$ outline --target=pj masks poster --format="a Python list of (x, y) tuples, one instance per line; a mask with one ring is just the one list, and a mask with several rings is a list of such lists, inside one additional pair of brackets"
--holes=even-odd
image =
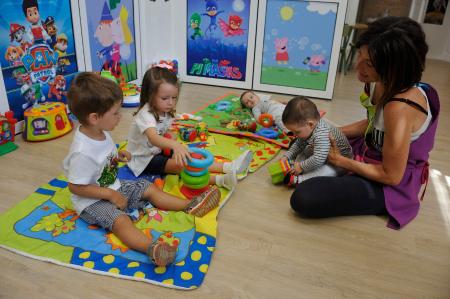
[(195, 1), (189, 0), (187, 4), (187, 75), (194, 76), (242, 81), (245, 81), (246, 75), (246, 70), (247, 52), (250, 9), (250, 0), (234, 0), (230, 1), (220, 0), (209, 0)]
[(27, 108), (45, 101), (57, 101), (66, 102), (67, 89), (73, 77), (78, 70), (75, 48), (70, 0), (22, 0), (18, 1), (4, 0), (0, 2), (0, 45), (2, 73), (10, 109), (13, 110), (16, 118), (23, 119), (23, 113)]

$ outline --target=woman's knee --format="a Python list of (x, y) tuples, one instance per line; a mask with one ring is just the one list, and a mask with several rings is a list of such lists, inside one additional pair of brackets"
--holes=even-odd
[(313, 193), (309, 192), (302, 187), (303, 184), (299, 184), (291, 196), (290, 203), (293, 210), (298, 213), (301, 217), (310, 218), (315, 217), (317, 208), (315, 204)]

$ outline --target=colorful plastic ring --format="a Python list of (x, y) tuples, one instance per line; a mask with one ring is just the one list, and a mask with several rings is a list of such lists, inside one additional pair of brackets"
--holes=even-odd
[(184, 170), (188, 175), (196, 177), (204, 175), (210, 171), (206, 168), (201, 171), (191, 171), (184, 169)]
[(259, 122), (263, 127), (268, 128), (272, 126), (273, 124), (273, 118), (271, 114), (263, 113), (265, 114), (261, 114), (258, 119)]
[(267, 128), (263, 128), (261, 129), (254, 134), (256, 134), (263, 137), (270, 139), (276, 139), (278, 137), (279, 133), (276, 131), (272, 129)]
[(191, 153), (192, 152), (197, 153), (202, 155), (204, 159), (201, 159), (191, 158), (191, 160), (188, 160), (188, 165), (197, 168), (202, 168), (206, 169), (211, 165), (212, 165), (214, 160), (214, 156), (208, 151), (204, 149), (198, 148), (190, 148)]
[(180, 175), (181, 178), (184, 183), (189, 186), (197, 186), (204, 185), (209, 183), (210, 175), (211, 174), (207, 173), (204, 175), (196, 177), (191, 176), (184, 171), (182, 171)]

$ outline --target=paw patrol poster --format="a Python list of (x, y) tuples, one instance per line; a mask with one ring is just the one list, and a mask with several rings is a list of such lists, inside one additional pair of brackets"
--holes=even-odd
[(201, 1), (187, 1), (187, 64), (186, 75), (192, 76), (221, 79), (237, 81), (245, 81), (247, 74), (247, 61), (249, 37), (249, 29), (251, 22), (255, 23), (256, 19), (250, 20), (250, 0), (203, 0)]
[(68, 87), (74, 75), (78, 70), (72, 21), (71, 5), (69, 0), (1, 0), (0, 5), (0, 50), (2, 54), (0, 60), (4, 85), (10, 109), (19, 120), (23, 119), (23, 111), (30, 107), (44, 101), (57, 101), (66, 102), (66, 95)]
[(328, 76), (338, 7), (338, 3), (330, 3), (314, 1), (294, 1), (268, 0), (266, 6), (261, 73), (260, 83), (267, 84), (318, 90), (325, 90)]
[(80, 4), (83, 29), (83, 33), (84, 39), (88, 40), (88, 49), (85, 48), (86, 66), (94, 71), (110, 71), (112, 75), (116, 78), (118, 82), (128, 82), (138, 78), (138, 74), (137, 59), (135, 18), (134, 14), (135, 10), (133, 0), (82, 0)]

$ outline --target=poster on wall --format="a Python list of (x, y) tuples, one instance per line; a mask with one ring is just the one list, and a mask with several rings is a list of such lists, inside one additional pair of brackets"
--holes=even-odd
[(448, 5), (448, 0), (429, 0), (428, 3), (426, 10), (424, 21), (424, 23), (426, 23), (438, 25), (442, 25), (443, 23)]
[(83, 31), (83, 38), (85, 42), (85, 57), (86, 69), (94, 71), (108, 71), (115, 77), (118, 82), (128, 82), (136, 80), (140, 75), (140, 41), (137, 32), (139, 32), (139, 26), (137, 9), (138, 1), (128, 0), (82, 0), (80, 3), (80, 13), (82, 21)]
[(336, 72), (339, 49), (346, 8), (346, 1), (303, 1), (265, 0), (260, 4), (255, 66), (254, 89), (258, 89), (282, 93), (298, 94), (326, 98), (331, 98)]
[(247, 88), (251, 86), (255, 29), (256, 13), (257, 1), (239, 0), (226, 1), (222, 0), (207, 0), (197, 1), (191, 0), (187, 2), (186, 17), (186, 37), (185, 70), (181, 74), (184, 81)]
[[(25, 110), (42, 102), (66, 102), (67, 90), (74, 76), (83, 65), (77, 58), (76, 43), (73, 22), (73, 8), (69, 0), (54, 1), (50, 0), (25, 0), (21, 1), (3, 0), (0, 4), (1, 29), (0, 34), (0, 60), (2, 69), (1, 76), (1, 88), (2, 94), (6, 94), (8, 109), (13, 111), (16, 118), (22, 121)], [(5, 109), (4, 102), (1, 109)]]

